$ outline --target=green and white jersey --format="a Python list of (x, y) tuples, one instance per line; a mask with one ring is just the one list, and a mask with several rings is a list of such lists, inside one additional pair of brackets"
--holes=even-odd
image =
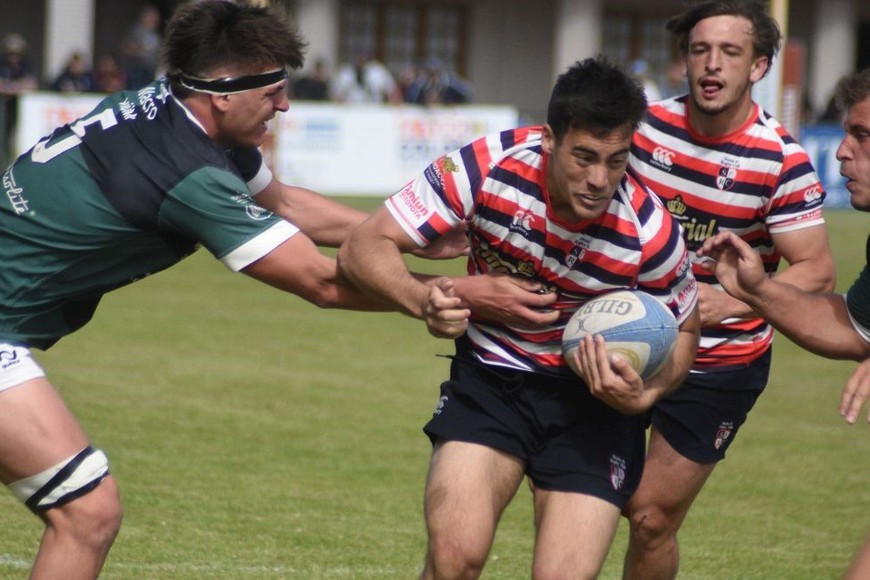
[(102, 294), (177, 263), (202, 245), (235, 272), (254, 262), (295, 234), (299, 229), (256, 205), (251, 197), (267, 186), (272, 177), (257, 148), (224, 150), (211, 140), (188, 110), (159, 81), (139, 90), (117, 93), (106, 98), (90, 114), (60, 128), (15, 161), (1, 178), (5, 195), (0, 196), (0, 246), (5, 254), (0, 272), (0, 340), (44, 349), (90, 320)]

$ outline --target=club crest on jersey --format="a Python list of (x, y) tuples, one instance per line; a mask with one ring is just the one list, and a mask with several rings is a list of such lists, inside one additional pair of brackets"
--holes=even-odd
[(725, 191), (729, 190), (733, 187), (736, 180), (738, 167), (739, 165), (736, 159), (724, 159), (718, 171), (718, 174), (716, 178), (716, 184), (719, 189)]
[(244, 205), (247, 216), (256, 221), (262, 221), (268, 219), (273, 215), (272, 212), (253, 203), (252, 199), (249, 195), (242, 193), (232, 197), (234, 202)]
[(531, 232), (534, 216), (531, 211), (524, 209), (518, 209), (515, 213), (512, 219), (510, 230), (513, 232), (517, 232), (525, 235)]
[(732, 422), (722, 422), (717, 430), (714, 441), (714, 448), (718, 450), (725, 446), (730, 437), (733, 432), (734, 426)]
[(624, 486), (626, 475), (626, 461), (622, 458), (614, 454), (610, 458), (610, 479), (613, 490), (619, 490)]
[(590, 244), (590, 240), (588, 236), (583, 236), (574, 241), (574, 245), (570, 252), (565, 256), (565, 264), (567, 268), (572, 269), (577, 261), (583, 259)]

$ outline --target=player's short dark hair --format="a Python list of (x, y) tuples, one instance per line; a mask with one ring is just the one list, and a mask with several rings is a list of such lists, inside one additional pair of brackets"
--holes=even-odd
[(182, 5), (174, 12), (166, 27), (162, 49), (162, 56), (173, 91), (183, 97), (186, 91), (172, 80), (181, 74), (206, 79), (209, 72), (221, 67), (258, 68), (269, 66), (299, 68), (304, 64), (304, 51), (307, 44), (285, 14), (276, 8), (257, 6), (243, 1), (235, 2), (224, 0), (200, 0)]
[(834, 96), (836, 104), (839, 110), (844, 112), (856, 104), (860, 103), (866, 99), (870, 98), (870, 68), (867, 68), (862, 71), (848, 75), (840, 79), (835, 89)]
[(603, 56), (578, 61), (557, 78), (548, 106), (547, 121), (558, 143), (570, 129), (585, 129), (601, 136), (619, 128), (634, 132), (646, 112), (647, 102), (643, 89), (638, 82), (620, 68), (608, 62)]
[[(676, 38), (679, 49), (683, 54), (687, 54), (689, 49), (689, 36), (691, 31), (699, 21), (712, 17), (719, 16), (734, 16), (746, 18), (752, 24), (753, 46), (754, 56), (765, 56), (771, 65), (781, 45), (781, 32), (776, 20), (766, 13), (765, 1), (757, 0), (709, 0), (692, 6), (682, 13), (668, 20), (666, 27)], [(766, 74), (772, 66), (768, 66)]]

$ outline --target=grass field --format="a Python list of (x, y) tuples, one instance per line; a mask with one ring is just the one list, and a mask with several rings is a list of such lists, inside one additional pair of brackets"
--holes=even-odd
[[(105, 579), (284, 578), (315, 579), (411, 579), (417, 575), (426, 542), (420, 504), (430, 448), (420, 429), (433, 410), (448, 362), (434, 355), (450, 352), (452, 344), (429, 337), (422, 323), (397, 315), (323, 311), (239, 275), (231, 275), (203, 250), (179, 266), (107, 296), (92, 324), (38, 357), (97, 445), (105, 449), (121, 486), (126, 519), (103, 573)], [(801, 351), (780, 336), (776, 343), (772, 381), (728, 455), (700, 496), (681, 533), (682, 579), (818, 579), (838, 578), (870, 526), (870, 426), (847, 426), (836, 413), (840, 391), (855, 363), (828, 361)], [(524, 485), (503, 519), (484, 578), (527, 579), (533, 534), (529, 495)], [(0, 495), (0, 579), (26, 579), (42, 526), (6, 492)], [(828, 216), (842, 291), (862, 267), (870, 216), (842, 210)], [(601, 578), (619, 578), (626, 534), (623, 523)], [(457, 262), (425, 266), (459, 272)], [(370, 208), (372, 200), (354, 200)]]

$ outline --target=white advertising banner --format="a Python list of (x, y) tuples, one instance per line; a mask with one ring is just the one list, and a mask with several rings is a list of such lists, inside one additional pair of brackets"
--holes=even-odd
[[(391, 195), (439, 156), (463, 145), (477, 137), (514, 127), (519, 123), (516, 108), (503, 106), (420, 107), (416, 106), (340, 105), (329, 103), (291, 102), (290, 111), (276, 115), (272, 122), (271, 135), (263, 150), (270, 167), (281, 181), (331, 195)], [(16, 147), (18, 152), (26, 151), (55, 128), (87, 114), (99, 101), (100, 95), (64, 95), (34, 92), (20, 96)]]
[(289, 111), (274, 119), (275, 156), (272, 160), (272, 168), (282, 181), (330, 194), (355, 195), (389, 195), (398, 190), (439, 156), (463, 145), (477, 137), (517, 126), (518, 117), (516, 109), (510, 107), (474, 106), (431, 108), (411, 106), (342, 105), (305, 103), (292, 103)]

